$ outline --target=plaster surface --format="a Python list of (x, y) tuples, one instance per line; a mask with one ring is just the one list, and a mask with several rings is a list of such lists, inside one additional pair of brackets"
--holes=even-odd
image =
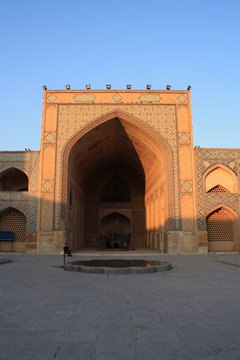
[[(62, 257), (49, 255), (29, 255), (5, 254), (14, 261), (0, 266), (0, 359), (22, 360), (43, 359), (63, 359), (126, 360), (131, 359), (168, 360), (239, 359), (240, 347), (239, 329), (240, 317), (240, 254), (216, 255), (161, 256), (153, 252), (146, 257), (154, 260), (167, 261), (173, 265), (173, 271), (149, 274), (115, 275), (78, 273), (65, 271), (61, 268), (62, 264)], [(93, 254), (91, 258), (104, 258), (121, 257), (122, 254)], [(124, 258), (145, 258), (143, 254), (135, 252), (127, 257), (124, 253)], [(89, 258), (89, 254), (74, 256), (74, 260)]]

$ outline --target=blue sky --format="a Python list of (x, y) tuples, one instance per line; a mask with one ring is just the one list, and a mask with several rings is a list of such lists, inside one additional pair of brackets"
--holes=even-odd
[(1, 79), (0, 94), (0, 150), (24, 150), (25, 147), (38, 150), (40, 148), (43, 84), (47, 85), (48, 89), (64, 89), (66, 84), (70, 83), (72, 89), (83, 89), (88, 82), (94, 89), (104, 89), (107, 83), (111, 83), (113, 89), (124, 89), (127, 83), (131, 83), (134, 89), (145, 89), (146, 84), (152, 84), (152, 89), (165, 89), (166, 84), (171, 84), (173, 89), (186, 89), (187, 85), (192, 85), (192, 103), (194, 144), (203, 147), (240, 147), (240, 92), (239, 88), (240, 76), (240, 8), (239, 1), (205, 0), (198, 1), (188, 0), (147, 0), (92, 0), (54, 0), (48, 1), (16, 0), (0, 1), (0, 28), (1, 40), (0, 75)]

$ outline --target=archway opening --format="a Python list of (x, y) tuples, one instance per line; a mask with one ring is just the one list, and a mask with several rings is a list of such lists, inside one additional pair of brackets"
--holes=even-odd
[[(104, 243), (107, 247), (106, 234), (114, 235), (112, 227), (114, 223), (113, 218), (118, 216), (117, 223), (122, 226), (126, 223), (126, 218), (130, 223), (127, 234), (124, 229), (124, 234), (116, 232), (120, 237), (128, 235), (131, 240), (131, 246), (136, 248), (148, 246), (159, 249), (161, 239), (163, 242), (163, 234), (167, 227), (168, 212), (167, 207), (167, 182), (165, 153), (159, 144), (155, 141), (139, 127), (126, 120), (115, 117), (102, 123), (82, 136), (72, 147), (68, 159), (67, 194), (65, 228), (70, 246), (74, 249), (85, 247), (103, 247), (103, 234), (105, 238)], [(121, 221), (121, 216), (125, 217), (125, 222)], [(101, 219), (106, 219), (103, 223)]]
[(11, 168), (6, 170), (0, 174), (0, 191), (28, 191), (28, 178), (26, 174), (22, 171), (16, 168)]
[(131, 222), (129, 218), (119, 213), (114, 212), (104, 217), (101, 221), (100, 228), (101, 226), (100, 235), (100, 248), (112, 248), (129, 249), (131, 245)]

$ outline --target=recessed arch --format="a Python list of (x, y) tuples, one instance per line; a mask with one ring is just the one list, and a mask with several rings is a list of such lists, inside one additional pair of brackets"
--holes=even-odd
[(235, 173), (227, 167), (221, 164), (217, 164), (207, 170), (203, 177), (204, 184), (204, 188), (206, 192), (213, 192), (224, 193), (223, 189), (226, 189), (226, 194), (227, 192), (232, 193), (236, 193), (238, 190), (237, 177)]
[(211, 209), (206, 217), (206, 228), (208, 235), (208, 248), (209, 252), (227, 252), (234, 251), (236, 245), (236, 241), (238, 221), (238, 215), (232, 209), (225, 205), (218, 205)]
[(100, 240), (100, 247), (113, 248), (129, 248), (131, 243), (131, 221), (128, 217), (124, 215), (119, 212), (114, 212), (105, 216), (101, 219)]
[(0, 191), (18, 191), (16, 192), (23, 191), (28, 191), (28, 187), (29, 181), (28, 176), (23, 171), (19, 169), (14, 167), (11, 167), (6, 169), (0, 173)]
[[(69, 194), (74, 191), (69, 189), (80, 185), (81, 190), (72, 197), (81, 198), (91, 198), (90, 189), (94, 178), (99, 178), (99, 184), (103, 181), (103, 177), (110, 167), (114, 173), (115, 168), (123, 167), (126, 175), (126, 183), (135, 177), (138, 181), (136, 187), (131, 185), (131, 191), (137, 191), (143, 186), (144, 188), (142, 201), (144, 206), (144, 194), (151, 192), (154, 183), (159, 179), (166, 184), (164, 187), (166, 202), (168, 206), (165, 210), (165, 218), (164, 222), (169, 230), (175, 229), (174, 202), (173, 169), (173, 156), (171, 148), (165, 139), (153, 128), (134, 116), (122, 111), (116, 110), (97, 118), (74, 135), (66, 145), (62, 154), (62, 185), (61, 230), (66, 230), (67, 222), (70, 224), (72, 221), (68, 208)], [(82, 175), (77, 186), (76, 183), (76, 172)], [(75, 185), (69, 185), (69, 173), (71, 176)], [(68, 167), (71, 162), (71, 168)], [(90, 214), (94, 217), (94, 213)]]
[(170, 227), (173, 231), (175, 227), (173, 223), (174, 218), (174, 200), (172, 195), (174, 194), (173, 163), (173, 153), (171, 148), (166, 139), (152, 127), (140, 119), (133, 115), (121, 110), (113, 110), (97, 118), (88, 124), (84, 126), (75, 134), (70, 139), (63, 149), (62, 154), (62, 167), (61, 171), (62, 185), (61, 218), (65, 219), (65, 207), (67, 200), (67, 170), (69, 154), (75, 144), (83, 137), (91, 131), (97, 129), (101, 125), (115, 119), (120, 119), (121, 122), (125, 124), (131, 124), (135, 131), (139, 130), (138, 135), (139, 136), (141, 132), (141, 139), (145, 139), (144, 143), (152, 144), (151, 145), (157, 153), (161, 149), (165, 157), (167, 172), (169, 195), (169, 205), (173, 205), (173, 206), (169, 206), (172, 212), (169, 220), (171, 223)]
[(13, 241), (16, 242), (24, 242), (26, 241), (27, 231), (27, 221), (26, 217), (23, 212), (22, 212), (15, 208), (11, 207), (8, 207), (0, 211), (0, 231), (9, 231), (13, 232)]

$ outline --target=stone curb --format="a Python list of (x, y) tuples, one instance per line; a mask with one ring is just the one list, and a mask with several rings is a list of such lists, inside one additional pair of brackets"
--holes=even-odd
[(162, 271), (169, 271), (173, 268), (171, 264), (167, 263), (163, 263), (165, 264), (155, 266), (147, 267), (129, 267), (123, 268), (101, 267), (91, 267), (83, 265), (79, 265), (67, 264), (65, 266), (65, 270), (79, 272), (89, 273), (108, 274), (139, 274), (150, 273), (154, 273)]

